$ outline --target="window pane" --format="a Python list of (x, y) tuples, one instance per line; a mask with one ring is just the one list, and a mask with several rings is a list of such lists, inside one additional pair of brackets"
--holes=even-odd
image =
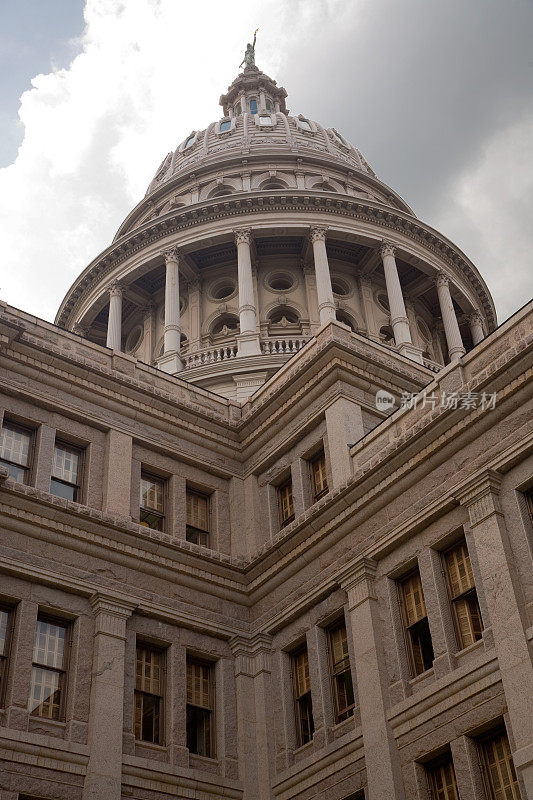
[(446, 554), (445, 558), (452, 599), (475, 587), (469, 555), (464, 541)]
[(222, 122), (221, 121), (219, 128), (220, 132), (223, 132), (229, 130), (231, 126), (231, 121), (227, 120), (226, 120)]
[(0, 656), (4, 656), (7, 655), (7, 637), (9, 616), (9, 612), (5, 610), (0, 610)]
[(420, 577), (417, 571), (402, 583), (402, 587), (407, 624), (410, 625), (425, 617), (427, 613), (426, 610), (424, 597)]
[(311, 694), (310, 692), (298, 699), (297, 704), (299, 732), (299, 742), (301, 746), (311, 741), (314, 733), (314, 721), (312, 709), (312, 703)]
[(0, 433), (0, 458), (24, 466), (28, 466), (29, 451), (31, 438), (30, 434), (10, 425), (4, 424)]
[(36, 629), (33, 656), (33, 662), (40, 665), (51, 667), (58, 669), (63, 669), (64, 654), (66, 637), (66, 626), (64, 626), (38, 619)]
[(251, 99), (249, 105), (251, 114), (256, 114), (258, 110), (258, 106), (257, 101), (256, 99)]
[(294, 506), (292, 486), (292, 481), (288, 481), (278, 489), (278, 493), (280, 505), (280, 514), (282, 523), (291, 520), (294, 516)]
[(208, 531), (208, 497), (191, 491), (187, 491), (186, 499), (187, 511), (187, 524), (199, 530)]
[(309, 666), (307, 649), (303, 651), (293, 657), (296, 696), (298, 697), (310, 691), (311, 687), (310, 683)]
[(30, 713), (34, 715), (51, 719), (59, 719), (60, 713), (61, 681), (62, 677), (61, 673), (35, 666), (32, 669), (29, 709)]
[(76, 502), (78, 494), (78, 486), (68, 484), (54, 478), (52, 478), (50, 485), (50, 493), (55, 496), (61, 497)]
[(202, 663), (190, 660), (192, 661), (187, 661), (187, 703), (209, 709), (211, 709), (211, 676), (212, 670), (210, 666)]
[(474, 592), (468, 596), (456, 600), (454, 604), (456, 613), (460, 642), (461, 646), (465, 648), (482, 638), (483, 626), (477, 597)]
[(490, 786), (492, 792), (493, 800), (520, 800), (520, 795), (514, 765), (511, 754), (507, 737), (504, 733), (488, 741), (484, 746), (484, 749)]
[(326, 469), (325, 453), (322, 453), (312, 461), (311, 464), (313, 480), (313, 487), (315, 498), (327, 492), (328, 487)]
[(136, 651), (136, 667), (135, 688), (141, 691), (159, 695), (162, 695), (162, 657), (163, 655), (161, 651), (145, 647), (139, 646)]
[(414, 671), (415, 676), (431, 668), (433, 664), (434, 655), (430, 631), (427, 618), (424, 618), (408, 629), (408, 633), (410, 637)]
[(79, 450), (58, 443), (55, 448), (54, 454), (53, 477), (72, 484), (77, 484), (78, 480)]
[(208, 757), (212, 756), (211, 747), (211, 712), (192, 706), (188, 705), (186, 725), (187, 733), (187, 747), (191, 753)]
[(459, 800), (459, 797), (457, 788), (453, 763), (450, 761), (431, 770), (432, 794), (434, 800)]
[(160, 712), (161, 698), (153, 695), (135, 692), (135, 739), (156, 743), (160, 743)]
[(141, 476), (140, 497), (140, 504), (142, 508), (153, 510), (162, 513), (163, 511), (163, 481), (146, 476)]

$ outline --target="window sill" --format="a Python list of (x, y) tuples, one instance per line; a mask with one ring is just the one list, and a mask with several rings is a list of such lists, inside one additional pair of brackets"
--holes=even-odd
[(426, 678), (434, 676), (434, 668), (432, 667), (418, 675), (410, 679), (409, 683), (411, 686), (415, 686), (423, 682)]
[(484, 643), (483, 637), (477, 641), (470, 645), (460, 650), (455, 653), (456, 658), (460, 658), (459, 659), (476, 650), (483, 647)]
[(294, 756), (299, 756), (306, 753), (307, 750), (311, 750), (313, 747), (314, 742), (313, 737), (310, 741), (305, 744), (298, 747), (292, 752), (294, 752)]
[(147, 749), (151, 749), (155, 751), (161, 752), (166, 750), (166, 745), (140, 740), (135, 739), (135, 747), (142, 747)]

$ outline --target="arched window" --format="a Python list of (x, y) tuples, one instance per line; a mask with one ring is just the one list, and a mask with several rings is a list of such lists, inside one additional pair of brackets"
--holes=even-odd
[(234, 336), (239, 330), (239, 320), (237, 316), (233, 314), (226, 313), (219, 316), (212, 325), (211, 331), (211, 335), (215, 337)]
[(278, 306), (269, 314), (269, 328), (274, 328), (281, 329), (290, 328), (294, 329), (294, 327), (300, 325), (300, 321), (298, 313), (293, 309), (287, 306)]
[(219, 131), (220, 133), (228, 131), (231, 127), (231, 120), (223, 120), (222, 122), (221, 120), (219, 127)]
[(260, 187), (262, 189), (284, 189), (288, 188), (285, 183), (278, 179), (271, 179), (264, 182)]
[(307, 131), (312, 131), (312, 128), (309, 121), (306, 119), (301, 118), (300, 117), (299, 122), (301, 128)]
[(257, 98), (251, 98), (249, 102), (249, 107), (250, 113), (255, 114), (257, 114), (258, 110), (258, 103)]
[(209, 199), (230, 195), (232, 194), (232, 189), (226, 186), (222, 186), (212, 191), (209, 195)]
[(338, 310), (336, 313), (336, 320), (349, 327), (353, 332), (357, 332), (357, 327), (352, 318), (346, 312), (342, 310)]
[(389, 326), (382, 326), (379, 331), (380, 339), (386, 344), (394, 344), (394, 334), (392, 328)]
[(193, 144), (196, 138), (196, 134), (194, 133), (189, 136), (186, 140), (183, 149), (185, 150), (191, 147)]

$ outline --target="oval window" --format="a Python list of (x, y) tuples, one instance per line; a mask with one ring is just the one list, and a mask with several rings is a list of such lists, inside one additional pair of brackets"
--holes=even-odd
[(137, 325), (130, 331), (126, 339), (125, 348), (128, 353), (134, 352), (140, 344), (142, 340), (143, 336), (143, 329), (141, 325)]
[(270, 277), (269, 282), (269, 287), (277, 291), (286, 291), (292, 288), (294, 281), (291, 275), (285, 274), (279, 273), (281, 274), (276, 274)]
[(340, 279), (332, 278), (332, 289), (333, 293), (339, 296), (345, 296), (350, 293), (350, 289), (347, 283)]
[(219, 284), (213, 289), (211, 293), (213, 298), (218, 300), (222, 300), (228, 298), (234, 293), (235, 287), (233, 283), (228, 282), (228, 283)]
[(186, 140), (184, 146), (184, 150), (185, 150), (191, 147), (195, 140), (196, 136), (196, 134), (191, 134)]

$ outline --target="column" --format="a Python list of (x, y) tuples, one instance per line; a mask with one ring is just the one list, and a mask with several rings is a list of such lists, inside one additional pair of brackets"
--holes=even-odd
[(412, 343), (411, 333), (395, 258), (395, 249), (391, 243), (383, 241), (380, 249), (383, 265), (392, 326), (396, 345), (401, 354), (422, 364), (422, 355), (419, 348), (415, 347)]
[(320, 326), (318, 311), (318, 306), (315, 271), (313, 267), (304, 264), (302, 267), (304, 278), (308, 314), (311, 334), (314, 334), (315, 332)]
[(177, 247), (171, 247), (162, 251), (166, 266), (165, 297), (164, 349), (163, 354), (158, 360), (158, 367), (169, 374), (175, 374), (183, 369), (183, 363), (180, 356), (180, 309), (179, 286), (179, 251)]
[(336, 320), (336, 313), (332, 290), (326, 246), (326, 236), (327, 228), (315, 226), (310, 228), (310, 234), (313, 250), (319, 312), (320, 324), (323, 325), (332, 320)]
[(483, 328), (482, 317), (478, 312), (473, 312), (469, 317), (469, 321), (471, 334), (474, 346), (478, 344), (485, 336)]
[(257, 332), (256, 315), (251, 259), (251, 229), (247, 228), (234, 231), (237, 248), (240, 333), (237, 337), (238, 345), (238, 356), (260, 355), (259, 336)]
[(505, 523), (499, 500), (501, 475), (488, 469), (484, 474), (474, 479), (456, 495), (460, 503), (467, 507), (470, 519), (471, 534), (476, 552), (493, 634), (495, 647), (514, 740), (513, 757), (517, 773), (521, 775), (526, 787), (527, 797), (533, 797), (533, 666), (527, 638), (528, 621), (525, 615), (525, 606)]
[(135, 605), (98, 592), (90, 598), (95, 618), (95, 625), (89, 725), (89, 758), (83, 792), (83, 800), (120, 800), (121, 796), (124, 691), (126, 623)]
[(122, 295), (123, 291), (121, 286), (117, 281), (109, 286), (109, 297), (110, 295), (108, 322), (107, 337), (106, 346), (115, 350), (121, 350), (121, 336), (122, 314)]
[(143, 343), (144, 351), (144, 361), (148, 364), (152, 364), (154, 359), (155, 335), (155, 313), (156, 309), (152, 303), (150, 303), (145, 307), (143, 309), (143, 321), (144, 339)]
[(449, 278), (443, 273), (439, 273), (436, 280), (437, 291), (448, 351), (450, 361), (458, 360), (465, 352), (449, 288)]
[(252, 636), (244, 634), (235, 637), (229, 642), (234, 658), (237, 710), (237, 741), (239, 761), (240, 779), (244, 786), (244, 800), (270, 800), (274, 754), (271, 683), (271, 655), (272, 641), (270, 635), (258, 633)]
[(199, 279), (189, 282), (189, 310), (190, 328), (189, 351), (190, 352), (200, 349), (201, 325), (201, 310), (200, 283)]
[(348, 598), (348, 611), (346, 622), (351, 628), (355, 654), (355, 666), (364, 746), (368, 793), (368, 800), (405, 800), (398, 749), (386, 715), (389, 704), (387, 671), (382, 642), (380, 615), (374, 588), (374, 583), (377, 563), (363, 555), (344, 568), (337, 579), (342, 588), (346, 590)]

